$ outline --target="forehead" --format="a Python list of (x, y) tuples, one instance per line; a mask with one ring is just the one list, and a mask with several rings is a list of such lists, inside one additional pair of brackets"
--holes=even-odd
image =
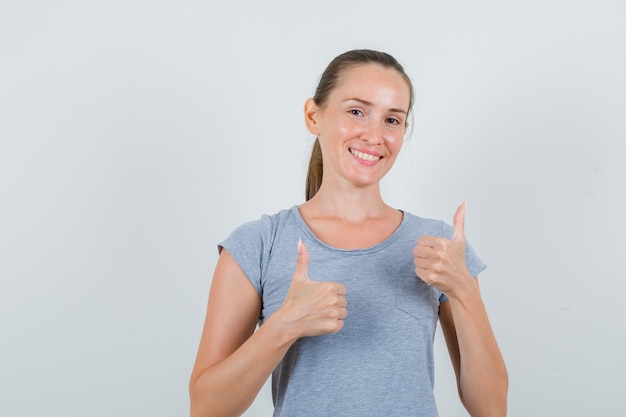
[(331, 95), (340, 100), (351, 98), (357, 98), (362, 99), (376, 103), (382, 100), (386, 104), (401, 108), (407, 109), (410, 101), (410, 88), (406, 79), (396, 69), (373, 63), (369, 64), (358, 65), (350, 67), (343, 71), (334, 90)]

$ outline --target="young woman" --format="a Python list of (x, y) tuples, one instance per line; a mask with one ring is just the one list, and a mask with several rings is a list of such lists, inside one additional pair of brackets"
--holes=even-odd
[(368, 50), (353, 50), (340, 55), (331, 62), (323, 74), (314, 97), (305, 103), (304, 114), (307, 129), (317, 137), (309, 167), (305, 203), (239, 226), (219, 247), (220, 253), (212, 283), (203, 333), (190, 383), (191, 416), (239, 416), (248, 408), (271, 373), (276, 416), (438, 416), (433, 393), (433, 342), (436, 325), (440, 321), (457, 379), (460, 398), (471, 416), (506, 416), (508, 376), (482, 302), (476, 277), (485, 267), (466, 241), (464, 233), (465, 203), (457, 209), (452, 227), (440, 221), (424, 219), (386, 205), (381, 196), (379, 182), (392, 167), (401, 149), (413, 100), (413, 86), (399, 63), (389, 54)]

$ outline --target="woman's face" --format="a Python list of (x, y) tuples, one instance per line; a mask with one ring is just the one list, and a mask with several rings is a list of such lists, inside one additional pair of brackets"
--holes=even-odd
[(358, 186), (365, 186), (375, 184), (391, 169), (401, 148), (407, 125), (407, 113), (410, 100), (409, 88), (404, 78), (394, 69), (375, 64), (366, 64), (350, 68), (342, 74), (338, 84), (330, 94), (322, 107), (318, 107), (312, 100), (307, 101), (305, 108), (305, 117), (309, 131), (319, 138), (323, 159), (324, 181), (347, 181)]

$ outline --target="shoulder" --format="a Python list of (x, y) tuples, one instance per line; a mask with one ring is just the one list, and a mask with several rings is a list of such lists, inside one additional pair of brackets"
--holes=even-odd
[(403, 224), (404, 228), (420, 235), (426, 235), (442, 237), (448, 237), (452, 235), (452, 227), (441, 220), (429, 218), (421, 217), (407, 211), (403, 211), (404, 215)]
[(258, 219), (246, 222), (235, 228), (228, 237), (218, 244), (219, 253), (225, 248), (244, 272), (259, 294), (262, 294), (263, 283), (262, 279), (270, 261), (276, 242), (281, 241), (277, 237), (282, 229), (288, 228), (287, 224), (294, 223), (290, 208), (271, 215), (263, 215)]
[(282, 227), (288, 227), (288, 225), (294, 222), (293, 215), (295, 206), (289, 209), (285, 209), (273, 214), (264, 214), (259, 218), (245, 222), (236, 227), (220, 246), (227, 242), (231, 244), (253, 245), (255, 246), (259, 245), (264, 246), (271, 245), (278, 229)]

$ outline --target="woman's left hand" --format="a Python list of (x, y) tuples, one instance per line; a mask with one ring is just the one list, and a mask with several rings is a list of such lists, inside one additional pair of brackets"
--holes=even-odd
[(419, 237), (416, 245), (413, 250), (415, 271), (419, 278), (428, 284), (433, 286), (448, 296), (457, 296), (474, 286), (474, 281), (466, 266), (466, 240), (464, 230), (464, 222), (466, 207), (465, 201), (458, 208), (454, 216), (453, 231), (452, 239), (424, 235)]

